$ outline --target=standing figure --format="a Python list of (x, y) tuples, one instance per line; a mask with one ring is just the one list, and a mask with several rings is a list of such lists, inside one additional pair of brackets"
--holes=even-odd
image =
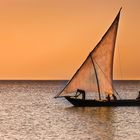
[[(77, 89), (75, 97), (78, 97), (81, 93), (82, 95), (82, 100), (85, 100), (85, 91), (80, 89)], [(79, 94), (78, 95), (78, 93), (79, 93)]]
[(136, 100), (140, 100), (140, 90), (139, 93), (136, 99)]

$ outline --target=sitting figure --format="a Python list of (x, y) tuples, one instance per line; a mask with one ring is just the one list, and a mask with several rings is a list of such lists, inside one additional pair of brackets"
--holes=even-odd
[[(82, 95), (82, 100), (85, 100), (85, 91), (80, 89), (77, 89), (75, 97), (78, 97), (81, 93)], [(78, 93), (79, 93), (79, 94), (78, 95)]]
[(140, 90), (138, 96), (136, 99), (136, 100), (140, 100)]
[(106, 98), (108, 102), (109, 100), (109, 103), (111, 99), (109, 93)]
[(113, 99), (116, 100), (117, 100), (117, 98), (113, 93), (112, 95)]

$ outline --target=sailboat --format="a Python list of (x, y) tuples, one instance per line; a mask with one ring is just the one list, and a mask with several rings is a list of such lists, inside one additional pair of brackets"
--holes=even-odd
[[(113, 86), (113, 61), (114, 57), (115, 45), (120, 16), (121, 8), (118, 13), (113, 22), (109, 28), (99, 42), (95, 47), (89, 54), (86, 59), (71, 79), (66, 85), (61, 92), (56, 95), (55, 98), (63, 97), (66, 99), (75, 106), (83, 106), (81, 107), (88, 106), (136, 106), (140, 106), (140, 98), (134, 99), (121, 99), (120, 96)], [(92, 94), (98, 95), (98, 98), (87, 99), (86, 97), (89, 93)]]

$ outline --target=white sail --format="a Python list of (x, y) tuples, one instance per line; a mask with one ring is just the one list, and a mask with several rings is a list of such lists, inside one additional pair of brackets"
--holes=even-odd
[(72, 79), (65, 88), (61, 94), (61, 96), (66, 94), (69, 93), (74, 92), (78, 89), (81, 89), (86, 91), (87, 92), (93, 91), (98, 92), (97, 85), (96, 77), (94, 67), (92, 63), (91, 57), (89, 56), (77, 72)]
[(92, 58), (95, 64), (96, 69), (98, 77), (98, 78), (100, 89), (101, 92), (107, 94), (112, 94), (113, 92), (113, 83), (112, 85), (113, 77), (113, 62), (115, 46), (117, 32), (119, 19), (120, 13), (119, 11), (119, 13), (112, 24), (109, 29), (103, 37), (96, 47), (92, 52)]
[(101, 40), (93, 50), (82, 65), (75, 74), (65, 87), (58, 96), (65, 96), (70, 93), (74, 92), (78, 89), (81, 89), (86, 91), (86, 93), (91, 92), (95, 92), (103, 94), (113, 94), (113, 83), (112, 85), (113, 77), (113, 62), (115, 45), (117, 32), (119, 20), (120, 12), (120, 10), (114, 21)]

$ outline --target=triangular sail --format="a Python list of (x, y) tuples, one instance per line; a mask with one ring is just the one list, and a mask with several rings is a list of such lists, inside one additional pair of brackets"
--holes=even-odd
[(94, 67), (92, 63), (91, 57), (89, 55), (86, 60), (80, 68), (72, 79), (65, 88), (61, 94), (61, 96), (66, 94), (69, 93), (75, 92), (78, 89), (82, 89), (88, 92), (93, 91), (98, 92), (97, 85), (96, 77), (95, 74)]
[(113, 92), (113, 63), (114, 53), (116, 38), (118, 26), (120, 14), (120, 10), (114, 21), (106, 33), (101, 40), (97, 45), (93, 51), (92, 50), (91, 56), (92, 54), (92, 59), (94, 60), (97, 73), (100, 87), (101, 92), (105, 93), (106, 94), (112, 94)]
[(120, 14), (120, 10), (119, 12), (112, 24), (95, 48), (94, 48), (85, 61), (72, 78), (65, 87), (57, 96), (65, 96), (69, 94), (70, 93), (74, 92), (78, 89), (81, 89), (86, 91), (86, 93), (89, 92), (100, 92), (104, 94), (113, 94), (113, 83), (112, 85), (113, 77), (113, 62), (115, 45), (117, 32)]

